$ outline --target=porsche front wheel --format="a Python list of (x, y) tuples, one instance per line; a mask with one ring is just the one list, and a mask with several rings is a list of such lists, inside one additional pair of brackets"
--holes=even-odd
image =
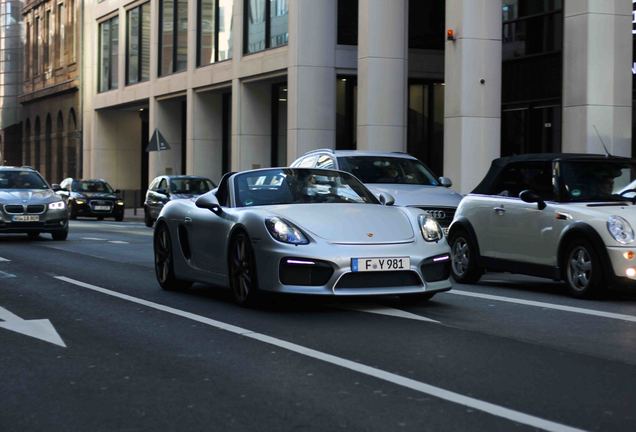
[(245, 306), (253, 306), (257, 304), (259, 297), (254, 252), (248, 234), (241, 232), (234, 236), (230, 246), (229, 255), (229, 273), (230, 285), (235, 301), (239, 304)]
[(185, 281), (176, 278), (174, 271), (174, 266), (171, 240), (168, 227), (164, 222), (156, 230), (154, 237), (154, 257), (156, 277), (161, 287), (167, 290), (178, 290), (188, 288), (192, 283)]

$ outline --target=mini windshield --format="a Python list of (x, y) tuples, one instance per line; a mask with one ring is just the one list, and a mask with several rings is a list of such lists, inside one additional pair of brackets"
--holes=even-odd
[(79, 181), (74, 181), (72, 184), (72, 189), (74, 192), (87, 193), (115, 193), (111, 186), (107, 183), (102, 181), (89, 181), (81, 180)]
[(37, 172), (31, 171), (21, 171), (17, 170), (15, 171), (0, 171), (0, 189), (48, 189), (49, 187), (42, 177)]
[(206, 193), (215, 187), (211, 180), (204, 178), (174, 178), (170, 180), (170, 191), (174, 194), (189, 194), (198, 195)]
[(264, 205), (316, 203), (368, 203), (379, 204), (378, 200), (357, 180), (352, 176), (348, 174), (330, 170), (310, 169), (272, 169), (270, 170), (262, 170), (240, 174), (235, 177), (235, 187), (236, 207), (242, 207)]
[(364, 183), (371, 184), (405, 184), (439, 186), (439, 184), (432, 172), (421, 162), (415, 159), (385, 156), (348, 156), (338, 158), (339, 165), (340, 169), (351, 173)]
[(636, 179), (636, 164), (630, 161), (626, 162), (606, 160), (595, 160), (591, 161), (564, 161), (560, 163), (560, 175), (561, 189), (565, 196), (566, 201), (590, 202), (617, 201), (632, 199), (636, 193), (634, 183)]

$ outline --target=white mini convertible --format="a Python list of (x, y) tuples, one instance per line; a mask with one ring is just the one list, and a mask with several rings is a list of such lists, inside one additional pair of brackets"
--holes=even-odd
[(217, 189), (191, 200), (178, 200), (168, 203), (162, 210), (154, 227), (154, 250), (156, 275), (161, 286), (167, 290), (188, 287), (194, 281), (230, 287), (237, 302), (245, 305), (254, 304), (262, 292), (341, 296), (374, 295), (397, 295), (409, 299), (429, 299), (436, 293), (450, 289), (450, 251), (440, 225), (421, 209), (392, 206), (392, 196), (383, 196), (384, 205), (358, 180), (350, 174), (337, 170), (293, 168), (272, 168), (225, 174)]
[(636, 244), (634, 230), (636, 219), (635, 191), (628, 186), (636, 178), (636, 160), (618, 157), (586, 154), (529, 154), (495, 159), (483, 181), (460, 203), (449, 232), (449, 241), (452, 252), (452, 275), (457, 282), (470, 283), (478, 281), (484, 271), (501, 271), (547, 277), (566, 282), (570, 293), (576, 297), (594, 297), (610, 286), (622, 282), (636, 287)]

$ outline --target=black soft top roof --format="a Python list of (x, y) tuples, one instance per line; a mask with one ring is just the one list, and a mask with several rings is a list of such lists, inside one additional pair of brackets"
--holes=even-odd
[(565, 161), (595, 161), (593, 160), (608, 162), (636, 162), (636, 160), (630, 158), (615, 156), (609, 156), (598, 154), (559, 153), (531, 153), (526, 154), (502, 157), (493, 160), (489, 170), (483, 179), (472, 192), (476, 194), (488, 194), (499, 174), (509, 164), (521, 162), (542, 162)]

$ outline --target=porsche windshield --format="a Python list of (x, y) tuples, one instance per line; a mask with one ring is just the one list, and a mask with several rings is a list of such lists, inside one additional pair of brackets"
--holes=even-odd
[(49, 189), (48, 185), (37, 172), (24, 170), (26, 171), (19, 170), (5, 171), (0, 171), (0, 189)]
[(560, 178), (561, 188), (567, 201), (586, 202), (621, 201), (626, 200), (633, 200), (636, 195), (636, 164), (631, 161), (591, 160), (589, 161), (561, 161), (560, 166)]
[(255, 171), (237, 175), (235, 179), (235, 187), (236, 207), (283, 204), (322, 203), (368, 203), (379, 204), (378, 200), (357, 180), (349, 174), (328, 170), (304, 169), (274, 169)]

